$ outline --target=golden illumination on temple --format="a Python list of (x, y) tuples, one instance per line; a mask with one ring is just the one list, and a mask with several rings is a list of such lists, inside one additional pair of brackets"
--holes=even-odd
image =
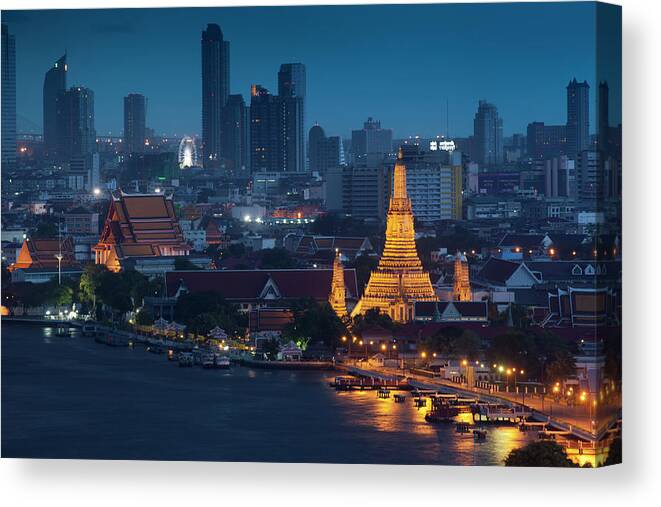
[(437, 297), (431, 283), (429, 274), (424, 271), (416, 250), (413, 214), (411, 202), (407, 195), (406, 182), (406, 168), (400, 150), (394, 171), (393, 190), (387, 215), (385, 247), (377, 268), (371, 275), (363, 296), (352, 312), (352, 316), (365, 313), (372, 308), (390, 316), (393, 321), (407, 322), (413, 319), (413, 305), (415, 301), (437, 301)]
[(333, 270), (331, 290), (329, 297), (329, 303), (332, 308), (340, 319), (345, 319), (348, 315), (346, 304), (346, 291), (343, 265), (341, 261), (339, 249), (336, 249), (336, 254), (333, 266)]
[(468, 261), (465, 256), (459, 252), (456, 253), (454, 265), (454, 286), (453, 295), (455, 301), (472, 301), (472, 293), (470, 285)]

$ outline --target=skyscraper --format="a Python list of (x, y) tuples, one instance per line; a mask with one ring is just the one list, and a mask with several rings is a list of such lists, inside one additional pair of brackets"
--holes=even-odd
[(221, 144), (223, 148), (223, 159), (226, 168), (231, 171), (250, 171), (250, 165), (249, 154), (250, 150), (249, 143), (249, 109), (246, 105), (243, 96), (240, 94), (229, 95), (227, 103), (222, 112), (221, 137)]
[(2, 134), (1, 141), (2, 145), (1, 162), (3, 167), (12, 167), (16, 161), (16, 72), (15, 49), (15, 37), (9, 33), (7, 25), (3, 23), (1, 28), (2, 40), (2, 51), (1, 84), (2, 88), (1, 97), (1, 126)]
[(229, 92), (229, 41), (225, 41), (220, 27), (216, 24), (208, 24), (207, 29), (202, 32), (201, 44), (202, 64), (202, 143), (203, 163), (204, 167), (216, 167), (220, 165), (222, 151), (221, 144), (221, 118), (222, 110), (227, 103)]
[(283, 171), (281, 146), (279, 139), (281, 135), (280, 128), (280, 101), (278, 96), (274, 96), (265, 88), (259, 85), (252, 85), (251, 90), (250, 119), (250, 164), (252, 172)]
[(336, 168), (345, 165), (343, 146), (341, 138), (338, 136), (327, 137), (322, 127), (318, 125), (314, 125), (310, 130), (308, 136), (309, 158), (309, 171), (316, 171), (323, 174), (330, 169)]
[(73, 87), (60, 95), (59, 104), (62, 126), (62, 144), (58, 147), (59, 155), (66, 162), (76, 158), (86, 158), (96, 152), (96, 133), (94, 123), (94, 94), (92, 90), (82, 87)]
[(126, 154), (136, 153), (140, 153), (144, 152), (146, 135), (146, 99), (144, 95), (131, 93), (124, 98), (124, 150)]
[(598, 150), (604, 153), (610, 153), (609, 140), (609, 90), (608, 85), (605, 81), (599, 83), (598, 96), (598, 117), (597, 121), (598, 125)]
[(392, 138), (393, 134), (391, 129), (382, 129), (380, 121), (374, 120), (370, 116), (363, 126), (363, 130), (352, 130), (352, 152), (354, 161), (369, 154), (389, 154), (392, 150)]
[(586, 80), (580, 84), (575, 78), (567, 85), (567, 153), (569, 157), (576, 158), (580, 152), (589, 149), (590, 145), (589, 136), (589, 86)]
[(52, 160), (60, 160), (61, 156), (58, 152), (59, 146), (64, 142), (62, 138), (61, 118), (60, 116), (58, 102), (62, 95), (66, 91), (67, 81), (66, 77), (68, 69), (65, 52), (63, 56), (58, 59), (45, 75), (43, 91), (43, 140), (45, 153)]
[(284, 157), (283, 162), (286, 171), (295, 172), (305, 171), (305, 108), (306, 86), (306, 69), (304, 64), (300, 63), (281, 64), (278, 74), (278, 96), (280, 101), (282, 129), (281, 143)]
[(501, 118), (499, 117), (497, 107), (493, 104), (489, 103), (485, 100), (479, 100), (478, 109), (474, 118), (474, 137), (473, 156), (476, 162), (483, 166), (500, 165), (503, 161), (503, 123)]

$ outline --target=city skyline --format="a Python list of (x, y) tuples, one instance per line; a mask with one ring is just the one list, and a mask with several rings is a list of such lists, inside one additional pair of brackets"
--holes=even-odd
[[(472, 135), (472, 121), (480, 98), (495, 104), (503, 121), (504, 136), (524, 131), (532, 120), (558, 125), (566, 122), (565, 88), (570, 79), (586, 80), (596, 91), (594, 59), (588, 57), (596, 45), (593, 4), (573, 4), (570, 18), (565, 4), (543, 5), (544, 16), (527, 4), (486, 6), (491, 16), (472, 17), (485, 6), (457, 5), (298, 7), (284, 11), (277, 29), (267, 23), (275, 8), (248, 8), (64, 11), (6, 11), (2, 16), (17, 40), (17, 112), (19, 132), (40, 130), (42, 76), (66, 49), (70, 83), (94, 90), (97, 130), (100, 135), (122, 133), (122, 98), (129, 93), (143, 93), (150, 101), (149, 128), (170, 134), (201, 134), (200, 35), (207, 23), (218, 23), (231, 46), (230, 92), (248, 97), (251, 83), (277, 90), (277, 71), (282, 63), (301, 62), (307, 66), (308, 82), (306, 124), (321, 123), (328, 135), (341, 135), (344, 139), (370, 115), (378, 119), (398, 137), (414, 135), (431, 136), (446, 134), (446, 119), (451, 137)], [(355, 33), (367, 15), (382, 21), (371, 26), (368, 40), (356, 47), (354, 38), (335, 35)], [(559, 22), (557, 37), (526, 42), (542, 24)], [(484, 24), (512, 27), (471, 43), (469, 35), (485, 28)], [(596, 92), (590, 95), (590, 133), (596, 132)], [(442, 34), (425, 29), (440, 17), (444, 19)], [(611, 104), (618, 104), (620, 92), (612, 78)], [(392, 65), (404, 61), (407, 80)], [(83, 36), (88, 29), (98, 34), (91, 42)], [(489, 47), (495, 43), (499, 49), (495, 59)], [(396, 42), (403, 37), (407, 40), (406, 49)], [(520, 58), (527, 58), (530, 62), (521, 69)], [(115, 64), (116, 53), (124, 53), (119, 64)], [(616, 125), (621, 119), (612, 115), (611, 124)], [(543, 61), (536, 61), (535, 54), (545, 54)], [(453, 52), (462, 58), (446, 58)]]

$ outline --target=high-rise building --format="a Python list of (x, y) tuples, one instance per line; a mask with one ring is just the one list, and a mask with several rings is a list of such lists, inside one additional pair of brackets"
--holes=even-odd
[(280, 102), (278, 97), (273, 95), (265, 88), (259, 85), (252, 85), (251, 90), (250, 119), (250, 164), (252, 172), (275, 172), (285, 170), (281, 164), (282, 157), (279, 140), (280, 134)]
[(609, 102), (609, 90), (608, 85), (605, 81), (599, 83), (598, 94), (598, 116), (597, 120), (598, 126), (598, 130), (597, 134), (598, 140), (598, 150), (609, 154)]
[(219, 167), (222, 155), (221, 138), (221, 121), (222, 110), (227, 103), (229, 92), (229, 41), (225, 41), (220, 27), (216, 24), (208, 24), (207, 29), (202, 32), (201, 44), (202, 62), (202, 143), (203, 163), (204, 167)]
[(435, 151), (423, 152), (418, 145), (408, 145), (401, 148), (402, 160), (406, 165), (407, 194), (411, 201), (413, 212), (417, 220), (424, 222), (433, 222), (441, 220), (460, 220), (462, 216), (463, 198), (462, 194), (463, 184), (463, 176), (460, 152)]
[(528, 156), (534, 159), (547, 160), (551, 158), (558, 157), (565, 154), (567, 150), (567, 129), (566, 125), (546, 125), (542, 122), (534, 122), (529, 124), (528, 123), (526, 140)]
[(352, 130), (352, 143), (351, 148), (354, 161), (369, 154), (389, 154), (392, 150), (392, 143), (393, 133), (391, 129), (382, 129), (380, 121), (375, 120), (370, 116), (364, 124), (362, 130)]
[(62, 143), (57, 149), (62, 160), (67, 161), (77, 158), (91, 156), (96, 150), (96, 133), (94, 123), (94, 94), (92, 90), (82, 87), (73, 87), (62, 94), (58, 100), (59, 113), (62, 127)]
[(580, 84), (575, 78), (567, 85), (567, 153), (570, 158), (576, 158), (579, 153), (590, 148), (589, 129), (589, 86), (586, 80)]
[(314, 125), (310, 130), (308, 136), (309, 160), (309, 171), (316, 171), (324, 175), (330, 169), (345, 165), (343, 146), (341, 138), (337, 136), (326, 137), (325, 133), (322, 127), (318, 125)]
[(503, 163), (503, 123), (500, 117), (496, 106), (484, 100), (480, 100), (474, 120), (474, 133), (473, 156), (476, 162), (483, 166), (491, 166), (498, 165)]
[(243, 96), (240, 94), (229, 95), (228, 101), (222, 113), (222, 122), (221, 127), (222, 133), (221, 140), (221, 144), (223, 148), (223, 159), (225, 167), (230, 171), (250, 171), (250, 159), (249, 155), (250, 151), (249, 140), (249, 109), (246, 105)]
[(429, 274), (424, 271), (416, 250), (414, 224), (411, 202), (407, 195), (406, 168), (400, 151), (393, 175), (393, 189), (387, 216), (385, 247), (376, 270), (372, 272), (363, 296), (352, 311), (352, 316), (361, 315), (372, 309), (377, 309), (397, 322), (407, 322), (413, 319), (413, 307), (416, 301), (434, 301), (438, 300), (430, 280)]
[(287, 171), (294, 172), (301, 172), (305, 170), (305, 110), (306, 88), (306, 66), (301, 63), (288, 63), (281, 65), (278, 74), (278, 96), (281, 102), (283, 135), (282, 137), (283, 151), (285, 158), (284, 163)]
[(60, 57), (48, 71), (45, 76), (43, 90), (43, 141), (45, 154), (52, 160), (58, 161), (62, 159), (62, 155), (58, 153), (59, 147), (64, 143), (59, 102), (61, 97), (66, 92), (68, 66), (66, 62), (66, 53)]
[(147, 101), (144, 95), (131, 93), (124, 98), (124, 150), (126, 154), (136, 153), (140, 153), (144, 152), (146, 135), (146, 105)]
[(3, 23), (1, 27), (2, 45), (1, 49), (2, 53), (1, 80), (2, 91), (1, 92), (1, 105), (2, 109), (1, 116), (1, 142), (2, 146), (1, 157), (2, 166), (8, 168), (13, 166), (16, 161), (16, 71), (15, 48), (15, 36), (9, 33), (7, 25)]

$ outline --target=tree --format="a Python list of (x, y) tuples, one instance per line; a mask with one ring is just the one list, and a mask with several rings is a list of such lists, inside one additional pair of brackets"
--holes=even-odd
[(283, 330), (282, 334), (284, 338), (306, 346), (309, 341), (315, 343), (321, 342), (330, 347), (338, 343), (341, 336), (346, 334), (346, 327), (327, 303), (320, 304), (312, 299), (304, 299), (295, 303), (292, 308), (294, 315), (293, 322), (289, 323)]
[(136, 318), (136, 324), (141, 325), (148, 326), (154, 324), (154, 318), (151, 312), (147, 310), (143, 309), (137, 313)]
[(353, 320), (353, 328), (356, 333), (360, 334), (364, 330), (371, 327), (381, 327), (390, 330), (394, 330), (396, 326), (389, 315), (380, 312), (378, 308), (369, 309), (364, 315), (357, 315)]
[(431, 336), (423, 339), (423, 347), (427, 350), (451, 357), (473, 359), (477, 358), (481, 350), (481, 340), (477, 334), (469, 330), (465, 330), (455, 326), (449, 326), (439, 330)]
[(546, 365), (545, 372), (547, 381), (555, 382), (564, 380), (565, 379), (576, 374), (576, 366), (574, 356), (567, 351), (558, 351), (553, 353), (553, 355)]
[(297, 265), (296, 261), (291, 255), (289, 251), (283, 248), (275, 248), (271, 249), (266, 249), (261, 251), (261, 269), (287, 269), (296, 267)]
[(491, 341), (487, 350), (486, 355), (489, 363), (494, 363), (501, 364), (507, 367), (512, 367), (525, 369), (529, 377), (538, 373), (540, 369), (540, 363), (537, 345), (534, 335), (517, 331), (507, 333), (495, 336)]
[(48, 238), (54, 238), (58, 237), (58, 224), (51, 220), (42, 220), (37, 226), (35, 230), (32, 234), (32, 237), (36, 239), (41, 238), (43, 239)]
[(515, 449), (511, 451), (504, 461), (506, 466), (545, 467), (576, 467), (578, 466), (567, 457), (565, 449), (555, 442), (547, 440), (542, 441), (534, 441), (521, 448)]
[(193, 270), (200, 270), (200, 268), (184, 256), (179, 256), (175, 258), (174, 265), (174, 271)]
[(186, 325), (199, 334), (206, 334), (214, 327), (219, 326), (230, 334), (238, 332), (247, 326), (247, 317), (239, 313), (234, 305), (227, 303), (220, 294), (210, 291), (206, 292), (186, 294), (180, 296), (175, 307), (175, 320)]
[(92, 264), (86, 265), (83, 273), (81, 276), (79, 284), (79, 296), (82, 302), (87, 302), (93, 305), (96, 300), (97, 293), (101, 284), (102, 277), (108, 271), (104, 265)]
[(347, 267), (353, 267), (356, 271), (357, 282), (361, 292), (367, 284), (372, 272), (378, 267), (378, 259), (376, 256), (360, 255), (351, 263), (349, 263)]
[(609, 452), (607, 457), (604, 463), (604, 466), (613, 465), (622, 463), (622, 442), (621, 438), (615, 438), (612, 442), (609, 448)]

